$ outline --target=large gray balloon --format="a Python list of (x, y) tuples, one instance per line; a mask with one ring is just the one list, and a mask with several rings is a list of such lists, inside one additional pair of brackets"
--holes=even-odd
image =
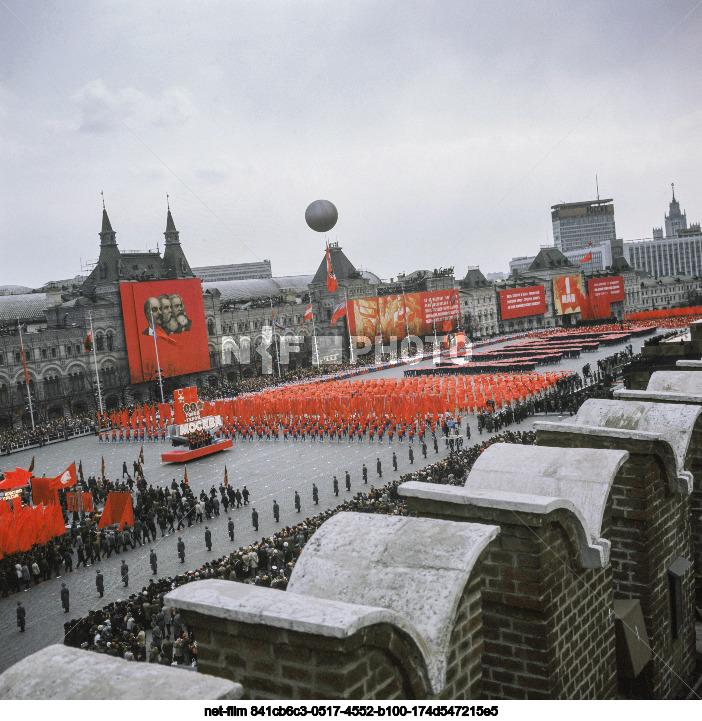
[(334, 227), (338, 219), (338, 212), (334, 204), (326, 200), (316, 200), (308, 206), (305, 212), (305, 218), (309, 227), (315, 231), (322, 233), (327, 232)]

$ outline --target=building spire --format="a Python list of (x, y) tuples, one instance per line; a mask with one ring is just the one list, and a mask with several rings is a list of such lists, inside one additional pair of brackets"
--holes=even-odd
[[(104, 234), (114, 234), (106, 209), (103, 191), (101, 189), (102, 205), (102, 224), (100, 236), (103, 241), (105, 240)], [(114, 238), (111, 239), (114, 241)]]
[(671, 183), (672, 193), (672, 202), (674, 202), (676, 201), (674, 193), (674, 183)]

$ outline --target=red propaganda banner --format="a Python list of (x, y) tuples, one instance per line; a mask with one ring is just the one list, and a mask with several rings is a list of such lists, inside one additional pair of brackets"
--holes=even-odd
[(582, 285), (582, 276), (579, 274), (575, 275), (558, 276), (553, 278), (554, 307), (556, 315), (562, 315), (580, 312), (583, 292)]
[(433, 333), (435, 323), (437, 331), (441, 332), (445, 324), (451, 323), (451, 331), (460, 311), (458, 289), (374, 297), (350, 301), (347, 315), (351, 334), (372, 339), (381, 334), (385, 343), (392, 337), (403, 339), (408, 334), (422, 337)]
[(98, 526), (98, 530), (113, 524), (119, 524), (119, 531), (126, 525), (133, 526), (133, 515), (131, 494), (123, 492), (109, 492)]
[(59, 505), (58, 489), (53, 487), (54, 478), (32, 478), (32, 496), (34, 504), (53, 505), (51, 504)]
[(504, 320), (542, 314), (546, 313), (545, 286), (538, 285), (528, 287), (511, 289), (499, 291), (500, 306), (502, 319)]
[(592, 297), (612, 302), (624, 301), (625, 297), (624, 286), (624, 280), (622, 276), (614, 276), (612, 277), (588, 279), (588, 294)]
[[(159, 367), (164, 378), (211, 369), (201, 283), (199, 279), (181, 279), (136, 283), (120, 283), (120, 290), (131, 380), (136, 383), (158, 379)], [(156, 345), (158, 353), (158, 364), (156, 360)]]
[(182, 424), (196, 418), (200, 418), (200, 414), (203, 404), (198, 401), (197, 388), (193, 386), (174, 391), (173, 411), (175, 424)]
[(73, 463), (61, 475), (51, 479), (51, 483), (49, 485), (49, 490), (59, 490), (63, 488), (68, 488), (77, 484), (77, 479), (75, 463)]

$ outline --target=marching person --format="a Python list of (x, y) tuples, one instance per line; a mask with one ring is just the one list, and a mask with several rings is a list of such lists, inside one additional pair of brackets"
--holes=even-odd
[(178, 538), (177, 549), (178, 555), (180, 559), (181, 563), (184, 563), (185, 555), (185, 545), (181, 537)]
[(205, 526), (205, 542), (208, 552), (211, 552), (212, 548), (212, 539), (211, 532), (207, 526)]
[(102, 598), (104, 593), (104, 579), (103, 575), (100, 570), (96, 570), (96, 587), (100, 597)]
[(230, 541), (234, 541), (234, 523), (231, 517), (228, 517), (228, 534), (229, 532)]
[(150, 564), (153, 572), (153, 576), (157, 574), (157, 556), (153, 548), (152, 548), (150, 552)]
[(60, 594), (61, 598), (61, 602), (64, 609), (64, 613), (69, 613), (69, 591), (66, 587), (65, 583), (62, 583), (61, 592)]
[(243, 501), (244, 505), (248, 505), (249, 499), (250, 494), (246, 486), (244, 484), (242, 492)]

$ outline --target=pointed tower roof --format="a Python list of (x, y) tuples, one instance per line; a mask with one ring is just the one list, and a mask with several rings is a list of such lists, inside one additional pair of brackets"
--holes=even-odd
[(114, 232), (109, 219), (108, 215), (104, 206), (103, 205), (102, 218), (102, 227), (101, 232), (105, 233), (106, 232)]
[(177, 232), (170, 209), (168, 209), (167, 216), (167, 221), (166, 232)]
[[(329, 245), (330, 256), (332, 265), (337, 281), (343, 281), (352, 278), (360, 278), (360, 274), (357, 270), (344, 254), (337, 242)], [(312, 280), (312, 284), (326, 284), (327, 273), (326, 252)]]

